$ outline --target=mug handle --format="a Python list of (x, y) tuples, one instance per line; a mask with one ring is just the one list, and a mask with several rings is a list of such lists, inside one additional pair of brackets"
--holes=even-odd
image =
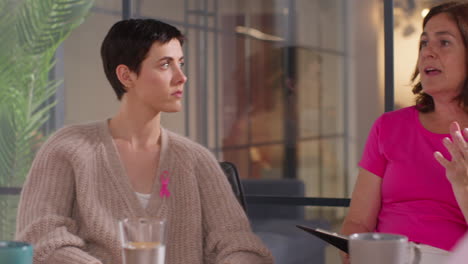
[(421, 260), (421, 251), (419, 245), (413, 242), (409, 242), (408, 245), (409, 254), (407, 255), (409, 256), (407, 264), (419, 264)]

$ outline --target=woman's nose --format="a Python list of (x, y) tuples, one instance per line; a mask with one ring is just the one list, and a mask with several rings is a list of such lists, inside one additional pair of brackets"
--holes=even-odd
[(187, 78), (183, 71), (179, 66), (177, 69), (177, 71), (174, 77), (174, 82), (175, 80), (176, 84), (184, 84), (187, 80)]
[(422, 57), (431, 57), (433, 58), (437, 56), (437, 54), (435, 50), (432, 45), (428, 44), (427, 45), (427, 46), (423, 48), (422, 47), (421, 53)]

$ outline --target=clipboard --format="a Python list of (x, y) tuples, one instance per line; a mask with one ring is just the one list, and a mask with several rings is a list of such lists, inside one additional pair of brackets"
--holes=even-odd
[(300, 225), (296, 225), (296, 227), (316, 236), (319, 238), (332, 245), (344, 252), (348, 254), (348, 240), (349, 240), (347, 236), (342, 235), (329, 231), (318, 228), (311, 228), (306, 226)]

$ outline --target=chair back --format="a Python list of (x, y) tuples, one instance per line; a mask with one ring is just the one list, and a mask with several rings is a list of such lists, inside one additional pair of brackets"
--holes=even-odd
[(239, 202), (245, 211), (246, 211), (246, 205), (243, 188), (242, 187), (240, 179), (236, 166), (232, 163), (227, 161), (224, 161), (219, 163), (224, 172), (230, 184), (233, 191)]

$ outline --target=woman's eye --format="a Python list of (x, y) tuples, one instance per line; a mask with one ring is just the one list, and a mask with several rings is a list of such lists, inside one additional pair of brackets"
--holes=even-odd
[(180, 62), (179, 65), (181, 68), (185, 65), (185, 62)]
[(167, 63), (164, 63), (160, 66), (164, 69), (168, 69), (169, 67), (169, 63), (165, 62)]
[(420, 43), (420, 48), (426, 47), (427, 46), (427, 42), (429, 41), (425, 40), (421, 40)]
[(449, 41), (445, 40), (441, 40), (441, 45), (443, 46), (447, 46), (451, 43)]

